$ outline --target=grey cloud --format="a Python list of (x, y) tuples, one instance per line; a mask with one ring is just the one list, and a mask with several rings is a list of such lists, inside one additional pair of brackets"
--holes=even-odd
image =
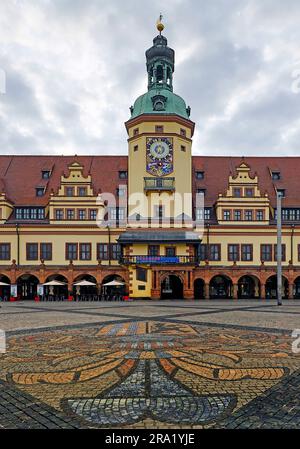
[[(124, 123), (129, 117), (129, 107), (146, 88), (145, 50), (151, 46), (155, 31), (155, 22), (162, 7), (165, 18), (168, 42), (176, 51), (175, 91), (184, 98), (192, 108), (192, 118), (198, 127), (193, 146), (196, 154), (263, 154), (297, 154), (300, 133), (295, 127), (300, 119), (300, 95), (293, 94), (291, 88), (293, 64), (300, 60), (300, 51), (297, 46), (300, 39), (299, 21), (300, 17), (300, 4), (298, 0), (224, 0), (166, 0), (163, 4), (159, 1), (133, 0), (20, 0), (18, 4), (0, 2), (0, 67), (7, 70), (7, 94), (0, 97), (0, 153), (28, 153), (127, 154), (127, 144)], [(234, 106), (228, 117), (229, 105)]]

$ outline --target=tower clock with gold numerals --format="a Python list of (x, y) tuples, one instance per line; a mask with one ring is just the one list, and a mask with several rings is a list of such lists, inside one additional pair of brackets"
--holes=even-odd
[(169, 174), (173, 172), (173, 139), (164, 137), (150, 137), (146, 139), (146, 170), (150, 175), (161, 177)]

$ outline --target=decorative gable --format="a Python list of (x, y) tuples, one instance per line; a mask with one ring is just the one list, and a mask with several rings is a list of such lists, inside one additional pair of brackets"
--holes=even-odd
[(259, 186), (259, 181), (256, 173), (252, 176), (250, 167), (244, 160), (236, 169), (236, 174), (231, 173), (228, 179), (228, 188), (224, 194), (220, 193), (216, 205), (216, 210), (218, 222), (221, 224), (225, 224), (229, 222), (237, 224), (241, 222), (244, 224), (266, 224), (270, 218), (270, 201), (267, 193), (261, 193)]

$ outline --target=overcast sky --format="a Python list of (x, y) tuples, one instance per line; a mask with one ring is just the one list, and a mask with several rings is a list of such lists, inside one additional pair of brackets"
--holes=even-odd
[(164, 14), (165, 32), (169, 44), (176, 52), (174, 91), (183, 97), (192, 109), (191, 119), (197, 123), (193, 147), (194, 154), (215, 155), (300, 155), (300, 0), (42, 0), (0, 0), (0, 154), (127, 154), (127, 138), (124, 123), (129, 117), (129, 108), (137, 97), (148, 89), (144, 51), (151, 46), (156, 32), (155, 23), (160, 12)]

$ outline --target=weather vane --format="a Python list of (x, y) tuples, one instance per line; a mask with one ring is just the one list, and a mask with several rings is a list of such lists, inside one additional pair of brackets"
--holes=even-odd
[(162, 31), (164, 30), (164, 26), (162, 22), (163, 16), (161, 12), (158, 20), (157, 23), (157, 28), (161, 36)]

